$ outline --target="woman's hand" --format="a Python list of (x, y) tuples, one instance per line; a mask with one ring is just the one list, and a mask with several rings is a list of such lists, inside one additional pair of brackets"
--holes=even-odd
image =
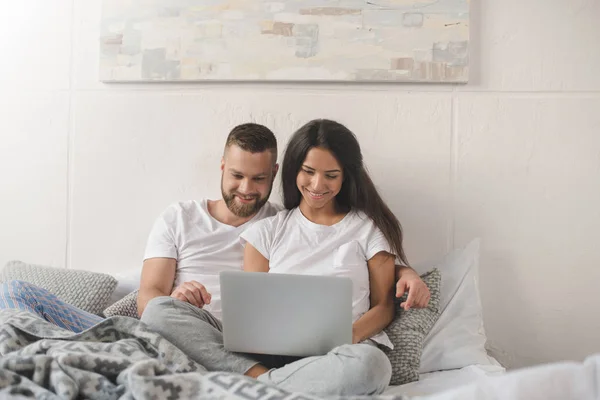
[(430, 299), (430, 292), (428, 288), (417, 273), (412, 268), (406, 267), (399, 267), (399, 273), (398, 271), (399, 278), (396, 284), (396, 297), (400, 299), (408, 290), (408, 296), (405, 302), (401, 303), (401, 307), (408, 311), (411, 307), (420, 308), (426, 308)]

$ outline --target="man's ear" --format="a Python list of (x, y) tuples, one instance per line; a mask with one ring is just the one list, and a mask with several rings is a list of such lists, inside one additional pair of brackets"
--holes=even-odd
[(280, 164), (276, 163), (273, 169), (273, 178), (275, 178), (279, 169), (279, 165)]
[(221, 165), (220, 167), (221, 171), (224, 171), (225, 164), (225, 160), (223, 156), (221, 159)]

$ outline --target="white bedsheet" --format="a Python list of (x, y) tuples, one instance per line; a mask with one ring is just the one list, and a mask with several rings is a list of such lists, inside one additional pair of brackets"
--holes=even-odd
[(424, 396), (434, 394), (466, 384), (475, 382), (483, 377), (503, 374), (505, 371), (504, 367), (493, 365), (473, 365), (461, 369), (433, 372), (420, 375), (419, 381), (399, 386), (391, 386), (385, 391), (384, 395)]
[[(449, 371), (428, 377), (419, 382), (390, 389), (387, 394), (406, 395), (415, 400), (572, 400), (600, 400), (600, 353), (588, 357), (584, 362), (563, 362), (546, 364), (498, 374), (494, 373), (489, 374), (484, 371), (480, 371), (478, 367), (468, 367), (458, 371)], [(456, 378), (455, 383), (450, 382)]]

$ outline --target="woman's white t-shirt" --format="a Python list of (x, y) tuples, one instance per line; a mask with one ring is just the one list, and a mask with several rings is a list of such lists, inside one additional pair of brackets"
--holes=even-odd
[[(381, 251), (391, 252), (391, 248), (383, 234), (366, 214), (361, 212), (351, 211), (339, 222), (330, 226), (316, 224), (307, 219), (298, 208), (281, 211), (274, 216), (258, 221), (240, 235), (241, 244), (249, 243), (268, 260), (271, 273), (285, 273), (348, 277), (353, 281), (353, 322), (357, 320), (370, 309), (370, 288), (367, 261)], [(390, 348), (394, 347), (384, 331), (370, 338)]]

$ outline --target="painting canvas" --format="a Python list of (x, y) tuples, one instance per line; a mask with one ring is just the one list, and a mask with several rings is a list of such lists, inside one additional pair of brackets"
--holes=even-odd
[(208, 80), (235, 81), (359, 81), (418, 82), (467, 82), (469, 69), (469, 0), (270, 0), (104, 0), (100, 44), (100, 79), (105, 82), (134, 81), (204, 81)]

